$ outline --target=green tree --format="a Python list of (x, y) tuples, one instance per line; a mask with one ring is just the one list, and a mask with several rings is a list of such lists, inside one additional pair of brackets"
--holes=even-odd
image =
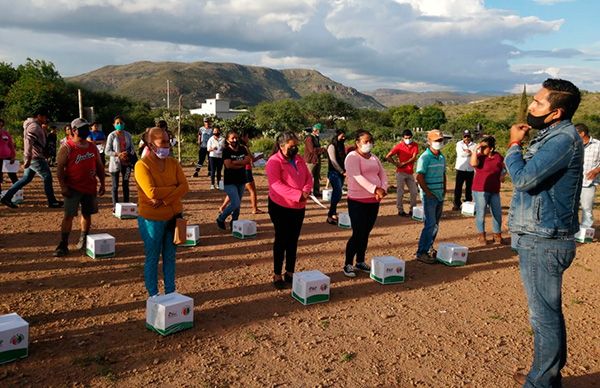
[[(313, 93), (301, 99), (301, 105), (307, 118), (312, 122), (327, 121), (334, 121), (339, 118), (347, 119), (352, 118), (356, 115), (356, 110), (353, 106), (329, 93)], [(329, 125), (334, 124), (330, 122)]]
[(398, 128), (405, 129), (412, 127), (411, 122), (411, 116), (418, 115), (419, 110), (418, 106), (414, 105), (402, 105), (398, 106), (389, 108), (389, 111), (391, 115), (391, 120), (394, 126)]
[(526, 85), (523, 85), (523, 90), (520, 101), (519, 108), (517, 112), (517, 122), (520, 123), (524, 123), (526, 122), (528, 107), (528, 100), (526, 90)]
[(445, 123), (447, 122), (444, 111), (440, 108), (436, 106), (428, 106), (423, 108), (418, 111), (411, 114), (408, 119), (408, 128), (422, 128), (427, 131), (432, 129), (439, 128)]
[(0, 111), (4, 110), (6, 97), (8, 93), (13, 85), (18, 79), (18, 73), (16, 69), (9, 63), (4, 62), (0, 62)]
[(263, 133), (264, 136), (272, 137), (278, 132), (290, 130), (296, 132), (307, 126), (307, 121), (298, 102), (290, 99), (286, 99), (273, 102), (267, 102), (259, 104), (256, 108), (254, 113), (256, 118), (256, 123), (258, 127)]
[(244, 113), (238, 115), (233, 118), (225, 120), (225, 124), (226, 128), (236, 130), (240, 134), (244, 133), (248, 133), (251, 138), (258, 136), (258, 131), (254, 117), (250, 112)]

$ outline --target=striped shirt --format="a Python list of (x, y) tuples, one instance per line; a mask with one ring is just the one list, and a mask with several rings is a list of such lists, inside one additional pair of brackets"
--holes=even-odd
[(432, 153), (430, 148), (427, 148), (418, 159), (416, 173), (424, 176), (428, 188), (441, 202), (444, 197), (444, 180), (446, 165), (445, 157), (440, 152), (437, 156)]
[(598, 185), (600, 178), (600, 174), (595, 177), (597, 178), (593, 180), (588, 180), (586, 176), (588, 172), (599, 167), (600, 165), (600, 141), (591, 137), (588, 143), (584, 145), (584, 157), (583, 174), (583, 178), (582, 187), (589, 187), (593, 185)]

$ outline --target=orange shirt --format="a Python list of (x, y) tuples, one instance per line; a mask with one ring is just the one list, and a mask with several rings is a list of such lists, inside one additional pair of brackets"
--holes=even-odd
[[(166, 221), (171, 219), (177, 214), (182, 213), (182, 199), (189, 190), (187, 180), (178, 161), (170, 157), (165, 160), (165, 167), (164, 171), (160, 171), (159, 165), (151, 160), (149, 157), (144, 157), (136, 163), (134, 171), (135, 178), (138, 188), (138, 214), (144, 218), (156, 221)], [(161, 199), (165, 204), (153, 209), (151, 199)]]

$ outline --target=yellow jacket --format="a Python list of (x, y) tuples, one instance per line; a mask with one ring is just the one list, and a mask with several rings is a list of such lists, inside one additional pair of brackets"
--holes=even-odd
[[(178, 161), (170, 157), (165, 160), (165, 170), (161, 172), (158, 165), (149, 158), (145, 157), (136, 163), (134, 171), (136, 181), (138, 189), (138, 214), (144, 218), (156, 221), (166, 221), (171, 219), (177, 214), (182, 212), (182, 199), (189, 190), (187, 180)], [(151, 199), (160, 199), (165, 203), (157, 208), (152, 207)]]

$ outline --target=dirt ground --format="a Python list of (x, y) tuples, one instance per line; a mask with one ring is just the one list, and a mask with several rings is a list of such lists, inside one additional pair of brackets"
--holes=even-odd
[[(116, 258), (96, 260), (74, 253), (61, 259), (51, 255), (58, 242), (62, 209), (47, 209), (38, 177), (25, 189), (25, 203), (18, 209), (0, 208), (0, 315), (16, 311), (30, 323), (29, 358), (0, 366), (0, 386), (77, 386), (334, 387), (458, 387), (512, 387), (512, 373), (531, 364), (533, 347), (524, 294), (518, 272), (518, 257), (509, 247), (477, 244), (474, 220), (451, 211), (447, 200), (437, 242), (455, 242), (470, 247), (467, 266), (424, 265), (414, 259), (421, 223), (396, 216), (395, 193), (385, 199), (370, 240), (368, 256), (393, 255), (406, 260), (407, 281), (402, 284), (383, 286), (369, 279), (367, 273), (350, 280), (342, 275), (343, 254), (350, 232), (325, 223), (326, 211), (310, 203), (300, 239), (297, 271), (317, 269), (331, 277), (331, 301), (306, 307), (291, 298), (289, 289), (278, 291), (271, 286), (273, 229), (267, 214), (251, 215), (248, 198), (244, 198), (241, 217), (258, 222), (258, 238), (240, 241), (217, 229), (214, 223), (223, 192), (208, 190), (208, 177), (190, 178), (191, 191), (183, 204), (189, 223), (200, 223), (201, 243), (196, 247), (177, 249), (177, 290), (194, 298), (194, 328), (164, 338), (144, 328), (146, 291), (143, 282), (143, 248), (135, 220), (119, 220), (111, 215), (110, 193), (102, 198), (100, 213), (93, 218), (93, 231), (110, 233), (117, 238)], [(564, 372), (564, 387), (600, 387), (600, 259), (597, 242), (578, 245), (576, 260), (564, 276), (563, 303), (568, 330), (569, 356)], [(262, 170), (255, 171), (261, 208), (266, 210), (266, 180)], [(505, 187), (502, 198), (505, 214), (509, 203), (510, 187)], [(72, 250), (79, 232), (71, 234)], [(138, 198), (132, 181), (132, 200)]]

